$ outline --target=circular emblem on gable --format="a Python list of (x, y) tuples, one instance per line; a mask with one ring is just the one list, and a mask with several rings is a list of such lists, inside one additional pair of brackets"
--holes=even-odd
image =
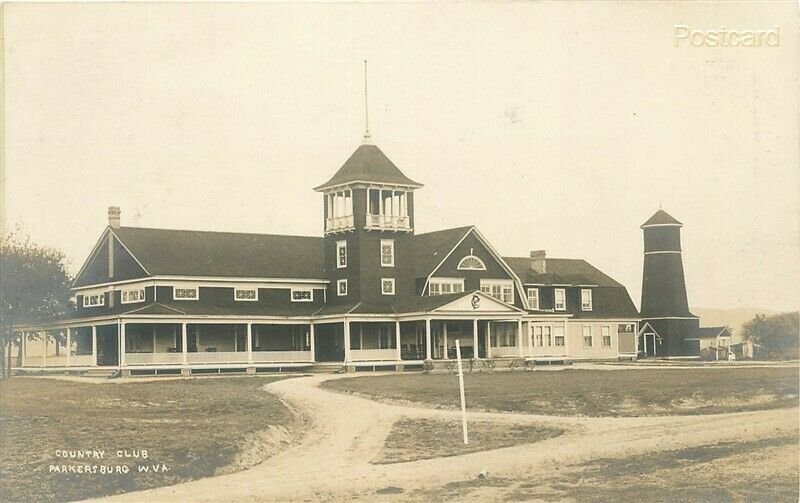
[(479, 307), (481, 298), (476, 294), (474, 294), (471, 299), (471, 305), (473, 309), (478, 309)]

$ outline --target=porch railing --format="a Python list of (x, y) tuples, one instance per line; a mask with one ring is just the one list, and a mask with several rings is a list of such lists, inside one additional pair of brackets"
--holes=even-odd
[(369, 361), (392, 360), (397, 360), (398, 356), (397, 349), (367, 349), (365, 350), (351, 350), (350, 357), (352, 361)]
[(410, 220), (408, 216), (373, 215), (367, 215), (367, 227), (383, 229), (387, 229), (410, 230)]
[(302, 362), (312, 362), (312, 356), (311, 351), (253, 351), (252, 353), (254, 362), (262, 363), (265, 362), (279, 362), (283, 363)]
[(178, 364), (182, 363), (182, 353), (126, 353), (125, 358), (125, 363), (128, 365), (141, 365), (164, 364)]
[(342, 230), (346, 230), (354, 228), (354, 215), (349, 215), (333, 218), (328, 218), (326, 221), (326, 232), (330, 232)]

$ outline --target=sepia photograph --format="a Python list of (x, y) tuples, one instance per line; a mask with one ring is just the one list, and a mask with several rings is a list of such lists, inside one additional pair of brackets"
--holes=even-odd
[(797, 502), (800, 498), (800, 20), (798, 1), (575, 1), (512, 2), (2, 2), (0, 15), (0, 502), (97, 502)]

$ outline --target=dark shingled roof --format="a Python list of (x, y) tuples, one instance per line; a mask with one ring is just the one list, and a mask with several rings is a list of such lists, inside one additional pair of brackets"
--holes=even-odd
[(474, 228), (471, 226), (467, 226), (414, 235), (415, 261), (415, 277), (420, 278), (427, 277), (466, 234)]
[(422, 185), (406, 177), (382, 151), (376, 145), (364, 144), (359, 146), (356, 150), (344, 164), (333, 176), (330, 180), (314, 189), (318, 191), (335, 186), (357, 181), (362, 181), (391, 184), (406, 185), (421, 187)]
[(502, 257), (520, 278), (524, 284), (538, 284), (551, 285), (556, 284), (579, 285), (596, 285), (602, 287), (623, 287), (622, 285), (584, 260), (580, 259), (568, 259), (546, 258), (546, 273), (538, 273), (531, 268), (531, 259), (526, 257)]
[(700, 327), (695, 331), (695, 336), (699, 338), (715, 338), (719, 335), (724, 331), (728, 332), (722, 335), (723, 337), (727, 337), (731, 336), (730, 329), (725, 326), (715, 326), (713, 327)]
[(280, 278), (315, 279), (325, 278), (324, 263), (324, 239), (316, 237), (180, 230), (121, 227), (112, 231), (151, 275)]
[(659, 209), (656, 213), (649, 218), (641, 227), (642, 228), (653, 225), (676, 225), (681, 226), (683, 224), (663, 210)]

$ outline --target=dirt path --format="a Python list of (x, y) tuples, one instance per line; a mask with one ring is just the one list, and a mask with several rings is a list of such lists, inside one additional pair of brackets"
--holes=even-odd
[[(369, 463), (380, 450), (393, 422), (401, 417), (458, 417), (458, 411), (437, 410), (385, 404), (359, 397), (326, 391), (318, 387), (319, 382), (338, 376), (320, 375), (282, 380), (266, 385), (266, 389), (279, 396), (307, 418), (310, 428), (301, 442), (261, 464), (246, 471), (172, 486), (107, 498), (108, 501), (340, 501), (357, 499), (389, 485), (410, 489), (440, 486), (448, 482), (473, 478), (482, 470), (507, 477), (526, 472), (537, 466), (551, 470), (559, 464), (580, 462), (599, 457), (618, 457), (708, 443), (710, 437), (715, 441), (752, 440), (797, 433), (797, 408), (707, 416), (682, 416), (635, 418), (575, 418), (495, 413), (470, 413), (469, 418), (518, 423), (535, 422), (557, 425), (567, 430), (564, 435), (538, 443), (449, 457), (386, 465), (373, 465)], [(380, 498), (402, 500), (402, 494)]]

